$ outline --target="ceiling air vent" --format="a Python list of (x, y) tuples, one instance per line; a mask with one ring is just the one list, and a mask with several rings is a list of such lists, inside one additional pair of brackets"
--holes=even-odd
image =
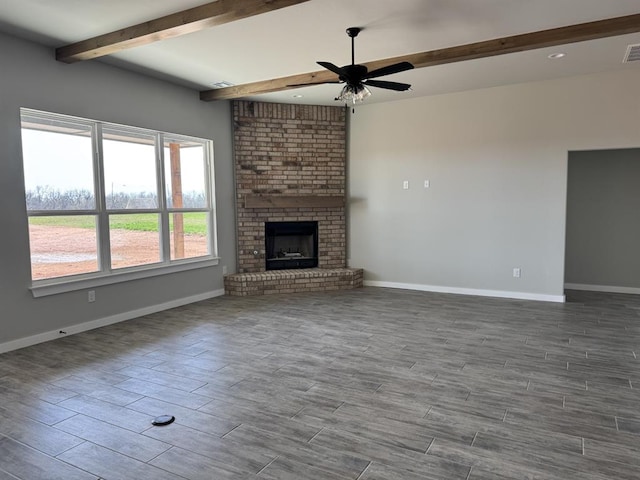
[(210, 85), (214, 88), (225, 88), (229, 87), (234, 86), (234, 84), (226, 81), (219, 81), (214, 83), (213, 83)]
[(627, 63), (635, 61), (640, 61), (640, 44), (637, 44), (633, 45), (629, 45), (627, 49), (627, 51), (623, 60), (623, 63)]

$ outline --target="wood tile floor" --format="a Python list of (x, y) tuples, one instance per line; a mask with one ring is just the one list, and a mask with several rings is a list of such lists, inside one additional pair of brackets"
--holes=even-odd
[[(339, 292), (242, 298), (222, 297), (0, 355), (0, 480), (168, 479), (361, 479), (444, 479), (448, 480), (525, 479), (640, 479), (640, 300), (639, 296), (569, 292), (567, 305), (370, 288)], [(151, 426), (154, 416), (172, 414), (177, 420), (167, 427)]]

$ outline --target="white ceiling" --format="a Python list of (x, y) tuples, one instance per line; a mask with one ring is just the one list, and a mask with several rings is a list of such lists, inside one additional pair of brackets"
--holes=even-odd
[[(105, 61), (201, 90), (211, 89), (214, 82), (225, 81), (238, 84), (320, 70), (315, 61), (322, 60), (342, 65), (350, 63), (350, 41), (345, 32), (346, 27), (357, 26), (364, 28), (356, 40), (356, 59), (358, 63), (568, 25), (640, 13), (640, 0), (311, 0), (305, 3), (126, 51), (96, 61)], [(619, 69), (640, 68), (640, 62), (622, 64), (628, 44), (640, 44), (640, 33), (618, 37), (403, 72), (385, 79), (413, 84), (410, 92), (394, 92), (374, 88), (370, 103)], [(0, 0), (0, 30), (56, 47), (85, 39), (205, 3), (197, 0)], [(334, 105), (340, 85), (323, 85), (252, 97), (263, 101)], [(548, 60), (548, 54), (560, 51), (567, 54), (561, 60)], [(78, 68), (73, 63), (65, 68)]]

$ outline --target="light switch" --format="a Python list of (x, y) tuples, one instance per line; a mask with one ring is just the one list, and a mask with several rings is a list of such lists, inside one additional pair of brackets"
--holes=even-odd
[(430, 188), (430, 181), (428, 180), (424, 180), (424, 188), (426, 189)]
[(409, 182), (410, 181), (407, 180), (403, 181), (403, 189), (409, 189)]

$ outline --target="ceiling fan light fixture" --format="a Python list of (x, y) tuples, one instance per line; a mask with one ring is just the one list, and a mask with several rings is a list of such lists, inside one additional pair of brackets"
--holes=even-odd
[(363, 102), (367, 97), (371, 96), (371, 91), (367, 87), (362, 84), (354, 85), (346, 84), (342, 89), (336, 100), (343, 102), (346, 105), (354, 105)]

